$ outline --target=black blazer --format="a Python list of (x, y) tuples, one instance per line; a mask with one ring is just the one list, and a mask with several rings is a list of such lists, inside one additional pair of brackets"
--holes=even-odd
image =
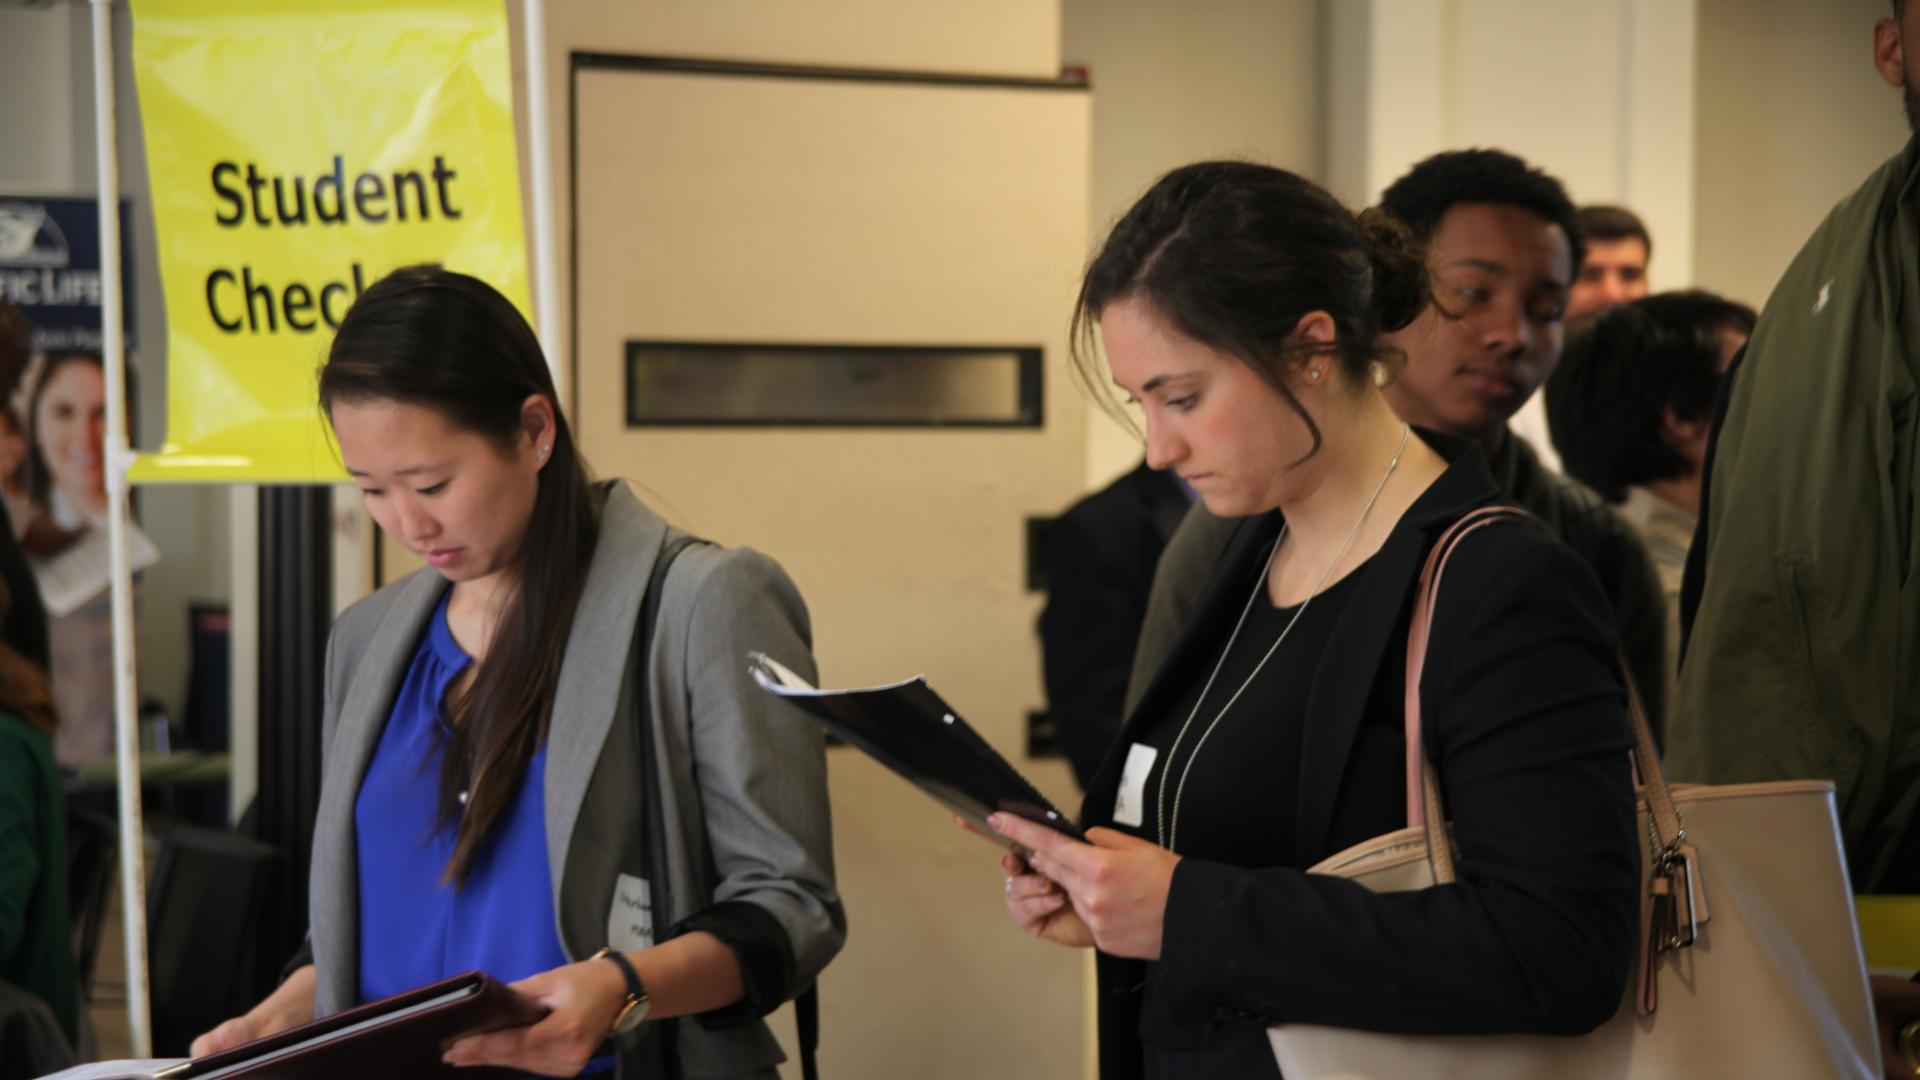
[(1048, 599), (1039, 621), (1047, 707), (1079, 784), (1087, 786), (1124, 720), (1125, 694), (1158, 560), (1191, 503), (1173, 476), (1141, 464), (1107, 487), (1079, 501), (1051, 524), (1047, 535)]
[[(1403, 1033), (1584, 1033), (1609, 1019), (1621, 1002), (1637, 928), (1638, 849), (1618, 646), (1607, 602), (1584, 563), (1541, 527), (1512, 521), (1477, 531), (1456, 551), (1439, 595), (1421, 693), (1427, 750), (1436, 766), (1460, 856), (1457, 884), (1408, 893), (1375, 894), (1347, 881), (1284, 867), (1249, 870), (1187, 857), (1175, 870), (1165, 918), (1162, 957), (1148, 981), (1144, 964), (1101, 955), (1098, 966), (1102, 1077), (1140, 1076), (1140, 1022), (1176, 1030), (1214, 1024), (1299, 1022)], [(1418, 570), (1437, 535), (1467, 510), (1496, 501), (1497, 489), (1478, 451), (1459, 441), (1421, 431), (1450, 466), (1404, 515), (1377, 554), (1358, 571), (1357, 590), (1332, 631), (1307, 701), (1301, 774), (1274, 778), (1273, 797), (1296, 800), (1296, 846), (1303, 866), (1405, 824), (1402, 693), (1407, 632)], [(1088, 791), (1083, 824), (1109, 825), (1126, 745), (1194, 679), (1204, 678), (1282, 523), (1278, 512), (1245, 520), (1229, 543), (1197, 613), (1131, 716)]]

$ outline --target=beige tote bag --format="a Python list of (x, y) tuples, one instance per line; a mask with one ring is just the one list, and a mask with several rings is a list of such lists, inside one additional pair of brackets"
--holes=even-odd
[[(1611, 1021), (1586, 1036), (1407, 1036), (1298, 1024), (1273, 1026), (1269, 1036), (1282, 1074), (1290, 1080), (1395, 1080), (1412, 1077), (1532, 1080), (1536, 1078), (1881, 1077), (1880, 1051), (1830, 781), (1794, 781), (1733, 785), (1669, 785), (1663, 776), (1646, 717), (1629, 681), (1633, 750), (1642, 783), (1637, 807), (1649, 826), (1642, 836), (1643, 934), (1622, 1006)], [(1408, 649), (1405, 705), (1409, 826), (1350, 848), (1308, 870), (1351, 879), (1377, 892), (1419, 889), (1455, 881), (1452, 847), (1424, 823), (1445, 820), (1437, 778), (1422, 749), (1418, 690), (1434, 602), (1448, 553), (1473, 530), (1525, 511), (1493, 506), (1466, 515), (1441, 537), (1423, 568)]]

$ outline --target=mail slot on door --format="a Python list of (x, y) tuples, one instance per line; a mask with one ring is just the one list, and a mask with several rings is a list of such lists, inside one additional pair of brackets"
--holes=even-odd
[(1038, 427), (1042, 424), (1042, 350), (1038, 347), (855, 346), (628, 341), (625, 390), (627, 426)]

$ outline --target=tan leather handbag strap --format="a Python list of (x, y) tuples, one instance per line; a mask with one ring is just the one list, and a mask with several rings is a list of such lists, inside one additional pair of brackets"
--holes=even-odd
[(1642, 700), (1623, 655), (1618, 655), (1618, 661), (1628, 696), (1629, 720), (1634, 742), (1633, 753), (1638, 772), (1638, 786), (1646, 801), (1654, 832), (1657, 836), (1660, 850), (1672, 849), (1685, 839), (1684, 823), (1680, 817), (1661, 763)]
[(1404, 692), (1406, 807), (1409, 827), (1421, 827), (1431, 818), (1444, 823), (1444, 816), (1431, 815), (1427, 794), (1435, 786), (1425, 782), (1428, 771), (1422, 736), (1421, 681), (1428, 650), (1434, 608), (1444, 570), (1454, 548), (1467, 534), (1505, 518), (1528, 516), (1517, 508), (1496, 505), (1472, 510), (1453, 523), (1433, 545), (1419, 575), (1408, 640)]
[[(1471, 511), (1452, 524), (1434, 544), (1420, 574), (1408, 640), (1404, 702), (1408, 826), (1414, 828), (1436, 823), (1426, 834), (1429, 861), (1437, 884), (1455, 881), (1452, 854), (1447, 835), (1438, 775), (1425, 753), (1422, 737), (1420, 687), (1431, 631), (1434, 608), (1447, 561), (1458, 544), (1471, 532), (1508, 518), (1532, 518), (1524, 509), (1496, 504)], [(1615, 655), (1628, 693), (1629, 719), (1634, 741), (1633, 753), (1654, 830), (1663, 850), (1684, 839), (1684, 830), (1660, 763), (1644, 708), (1624, 660)]]

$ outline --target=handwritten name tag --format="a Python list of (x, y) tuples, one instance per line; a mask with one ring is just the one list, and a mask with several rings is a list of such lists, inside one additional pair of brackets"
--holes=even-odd
[(635, 951), (653, 946), (654, 934), (651, 888), (647, 880), (632, 875), (622, 874), (617, 878), (608, 917), (606, 942), (611, 946), (622, 951)]

